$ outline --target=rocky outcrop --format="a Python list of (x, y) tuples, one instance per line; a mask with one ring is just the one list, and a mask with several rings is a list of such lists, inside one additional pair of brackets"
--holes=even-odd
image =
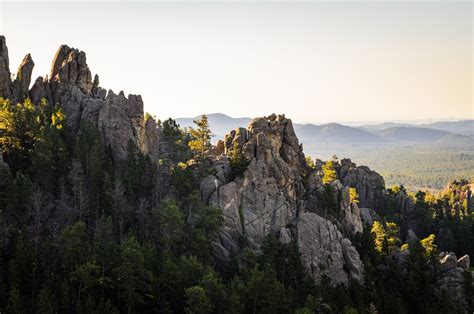
[(9, 98), (11, 95), (11, 75), (9, 67), (9, 62), (8, 49), (6, 43), (5, 37), (0, 35), (0, 97), (5, 98)]
[(339, 170), (338, 176), (343, 185), (356, 188), (357, 192), (359, 195), (359, 207), (371, 208), (376, 210), (382, 206), (384, 202), (385, 188), (384, 178), (376, 172), (365, 166), (357, 166), (349, 159), (342, 159), (340, 163), (341, 166)]
[(472, 277), (473, 275), (471, 271), (469, 271), (469, 256), (466, 255), (458, 260), (454, 253), (441, 252), (440, 257), (440, 266), (441, 272), (438, 277), (437, 284), (438, 290), (440, 294), (444, 292), (459, 309), (467, 309), (467, 298), (465, 284), (466, 273)]
[(336, 194), (335, 196), (338, 201), (339, 199), (339, 207), (340, 209), (337, 216), (337, 221), (341, 223), (341, 227), (344, 234), (349, 236), (364, 232), (362, 223), (360, 210), (356, 201), (351, 201), (350, 196), (350, 187), (345, 187), (337, 180), (331, 184)]
[(363, 224), (367, 224), (371, 227), (374, 221), (378, 221), (382, 220), (380, 218), (374, 210), (370, 208), (360, 208), (360, 213), (361, 219)]
[(142, 133), (140, 136), (140, 147), (142, 151), (148, 155), (151, 159), (153, 163), (157, 164), (159, 159), (160, 147), (160, 134), (159, 129), (154, 118), (148, 117), (145, 122), (145, 127), (140, 129)]
[[(103, 136), (104, 145), (111, 147), (120, 160), (126, 159), (127, 155), (127, 147), (130, 140), (138, 146), (140, 145), (140, 134), (144, 137), (152, 138), (152, 134), (148, 137), (148, 134), (144, 133), (143, 108), (143, 102), (140, 96), (129, 95), (127, 99), (122, 91), (117, 96), (111, 91), (109, 91), (105, 102), (100, 108), (98, 112), (97, 125)], [(147, 143), (149, 148), (151, 143)]]
[[(214, 164), (217, 174), (208, 176), (201, 181), (201, 196), (204, 201), (216, 205), (222, 210), (224, 221), (216, 246), (217, 258), (227, 261), (232, 251), (237, 251), (239, 240), (244, 237), (250, 248), (258, 252), (267, 234), (273, 234), (283, 243), (295, 243), (301, 252), (303, 264), (316, 281), (327, 275), (335, 283), (347, 283), (350, 278), (360, 279), (362, 275), (362, 264), (356, 250), (348, 239), (339, 231), (337, 226), (313, 212), (309, 212), (307, 196), (308, 188), (318, 189), (318, 179), (307, 166), (302, 149), (294, 132), (291, 121), (282, 115), (272, 115), (267, 117), (253, 119), (247, 129), (241, 128), (233, 131), (223, 139), (224, 154), (231, 157), (236, 149), (245, 156), (249, 163), (244, 173), (230, 182), (230, 170), (228, 161), (222, 159)], [(341, 184), (343, 219), (354, 221), (358, 208), (354, 208), (348, 199), (348, 192)], [(360, 230), (361, 225), (359, 216), (359, 225), (353, 223), (350, 228)], [(307, 180), (311, 175), (314, 180)]]
[[(222, 208), (225, 219), (224, 230), (230, 238), (234, 239), (235, 243), (240, 235), (246, 236), (250, 246), (256, 250), (258, 250), (266, 235), (270, 232), (277, 234), (279, 230), (293, 223), (301, 206), (304, 190), (302, 174), (305, 169), (297, 165), (305, 161), (300, 146), (294, 136), (294, 132), (290, 121), (283, 116), (273, 115), (267, 118), (258, 118), (253, 120), (246, 131), (240, 130), (231, 133), (226, 139), (226, 151), (230, 153), (234, 146), (243, 152), (250, 163), (243, 176), (231, 182), (222, 182), (222, 178), (214, 177), (218, 180), (216, 185), (211, 177), (207, 178), (209, 188), (218, 187), (211, 195), (210, 202)], [(294, 157), (303, 159), (298, 162)], [(227, 250), (233, 250), (232, 244)], [(291, 160), (291, 164), (286, 162)]]
[(459, 267), (465, 270), (468, 270), (470, 266), (470, 257), (469, 255), (465, 255), (458, 260), (457, 261), (457, 267)]
[(35, 82), (29, 92), (29, 96), (32, 102), (36, 104), (37, 104), (43, 99), (51, 99), (52, 97), (51, 93), (47, 79), (43, 79), (43, 77), (38, 77), (35, 81)]
[(29, 97), (29, 86), (31, 81), (31, 77), (34, 66), (34, 63), (32, 59), (30, 54), (27, 54), (24, 58), (22, 62), (19, 67), (15, 81), (13, 83), (12, 97), (15, 103), (20, 102)]
[(117, 95), (100, 87), (98, 74), (93, 77), (88, 66), (85, 52), (64, 45), (60, 46), (53, 59), (49, 76), (37, 78), (29, 91), (34, 62), (28, 53), (20, 66), (15, 81), (11, 83), (8, 59), (8, 52), (4, 37), (0, 35), (0, 97), (7, 97), (15, 101), (21, 101), (28, 97), (37, 105), (44, 98), (51, 104), (60, 104), (67, 116), (68, 129), (74, 137), (83, 123), (89, 123), (95, 126), (100, 130), (102, 139), (105, 145), (110, 147), (118, 161), (124, 161), (127, 156), (127, 146), (130, 140), (151, 157), (154, 162), (158, 162), (159, 140), (159, 132), (158, 127), (153, 119), (144, 120), (143, 103), (140, 95), (129, 95), (126, 97), (122, 91)]
[(298, 218), (297, 228), (298, 232), (298, 245), (302, 260), (312, 277), (319, 281), (323, 276), (327, 276), (333, 283), (347, 283), (349, 279), (361, 280), (362, 276), (362, 264), (358, 253), (351, 243), (349, 239), (343, 237), (340, 231), (330, 221), (326, 220), (314, 213), (306, 212), (301, 214)]

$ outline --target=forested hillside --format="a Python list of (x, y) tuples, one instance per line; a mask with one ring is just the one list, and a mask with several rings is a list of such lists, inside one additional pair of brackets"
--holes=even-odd
[(290, 119), (281, 114), (253, 119), (247, 127), (229, 131), (222, 141), (212, 145), (209, 125), (206, 115), (196, 119), (192, 128), (182, 129), (174, 119), (159, 120), (144, 112), (141, 96), (118, 94), (101, 89), (97, 74), (93, 80), (84, 52), (65, 46), (60, 47), (53, 61), (49, 79), (37, 78), (32, 89), (28, 89), (33, 67), (31, 56), (25, 57), (14, 80), (10, 80), (5, 38), (0, 36), (0, 141), (2, 152), (0, 166), (0, 312), (11, 313), (380, 313), (472, 313), (473, 305), (472, 269), (468, 257), (474, 253), (474, 201), (469, 180), (454, 181), (440, 194), (410, 193), (402, 186), (386, 189), (384, 180), (377, 172), (346, 159), (316, 160), (305, 156)]

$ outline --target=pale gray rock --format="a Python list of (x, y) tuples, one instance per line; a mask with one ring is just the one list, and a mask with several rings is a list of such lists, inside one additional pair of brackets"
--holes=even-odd
[(364, 224), (368, 224), (371, 227), (374, 221), (379, 221), (380, 219), (380, 218), (374, 210), (370, 208), (360, 208), (360, 213), (361, 219)]
[(420, 240), (416, 234), (412, 229), (409, 229), (407, 232), (407, 234), (405, 242), (411, 246), (413, 246), (415, 243), (420, 241)]
[(457, 267), (459, 267), (465, 270), (469, 269), (470, 265), (470, 256), (468, 255), (464, 255), (464, 256), (459, 259), (458, 259), (457, 263)]
[[(243, 175), (229, 182), (224, 170), (220, 171), (216, 168), (216, 174), (205, 178), (201, 182), (201, 195), (204, 200), (220, 208), (225, 219), (216, 246), (217, 258), (224, 261), (228, 260), (230, 253), (238, 248), (238, 240), (244, 236), (250, 248), (258, 253), (267, 234), (274, 234), (283, 244), (296, 243), (302, 255), (302, 260), (316, 281), (326, 274), (335, 283), (347, 283), (351, 277), (359, 281), (362, 277), (362, 263), (357, 252), (349, 240), (344, 238), (336, 225), (306, 210), (307, 198), (307, 188), (318, 190), (322, 188), (321, 177), (308, 169), (301, 146), (295, 135), (291, 121), (280, 115), (272, 115), (268, 117), (252, 119), (247, 129), (239, 128), (226, 135), (223, 142), (225, 154), (231, 157), (235, 148), (251, 161)], [(338, 186), (344, 194), (344, 217), (349, 232), (362, 231), (362, 226), (356, 204), (350, 204), (348, 190), (340, 182)], [(215, 164), (229, 165), (220, 161)]]
[(141, 130), (142, 134), (140, 136), (140, 147), (141, 151), (148, 155), (153, 163), (157, 164), (159, 159), (159, 141), (160, 143), (159, 134), (159, 130), (157, 125), (155, 121), (152, 117), (148, 117), (148, 118), (145, 122), (145, 126)]
[[(342, 225), (343, 233), (347, 235), (353, 235), (363, 232), (363, 228), (360, 211), (357, 202), (351, 202), (350, 197), (350, 187), (343, 187), (341, 183), (342, 188), (339, 192), (340, 206), (340, 211), (338, 215), (338, 220)], [(335, 182), (339, 182), (337, 179)]]
[(440, 261), (441, 269), (444, 271), (448, 271), (456, 268), (457, 266), (457, 259), (455, 254), (453, 253), (448, 253), (443, 257), (442, 257)]
[(298, 233), (298, 245), (302, 260), (308, 272), (315, 281), (319, 282), (323, 276), (327, 276), (333, 284), (347, 284), (351, 278), (358, 280), (362, 278), (363, 267), (358, 253), (349, 240), (343, 237), (341, 233), (330, 221), (326, 220), (314, 213), (305, 212), (299, 216), (297, 225)]
[(472, 273), (464, 267), (469, 267), (469, 256), (465, 255), (458, 261), (454, 253), (447, 252), (443, 255), (440, 255), (440, 260), (441, 272), (438, 276), (436, 287), (440, 295), (443, 291), (457, 307), (459, 309), (467, 309), (467, 297), (465, 287), (465, 272), (468, 271), (472, 278)]
[(130, 140), (139, 147), (139, 136), (143, 131), (143, 103), (139, 96), (131, 95), (126, 99), (123, 92), (116, 95), (111, 91), (109, 91), (104, 105), (99, 112), (98, 121), (98, 127), (102, 134), (105, 147), (110, 146), (120, 161), (127, 159), (127, 148)]
[(283, 228), (279, 231), (278, 235), (278, 239), (281, 243), (285, 244), (289, 244), (291, 243), (293, 239), (292, 235), (291, 230), (290, 228)]
[(341, 167), (339, 170), (339, 178), (345, 187), (346, 186), (355, 187), (359, 196), (359, 207), (370, 208), (377, 210), (384, 203), (385, 187), (384, 180), (381, 175), (365, 166), (357, 166), (348, 159), (341, 159)]
[(213, 175), (210, 175), (201, 180), (200, 184), (200, 188), (201, 198), (204, 202), (208, 203), (210, 198), (214, 192), (218, 190), (223, 184), (223, 182)]

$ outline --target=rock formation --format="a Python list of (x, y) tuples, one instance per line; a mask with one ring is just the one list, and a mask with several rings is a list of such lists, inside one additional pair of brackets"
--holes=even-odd
[(60, 104), (66, 113), (69, 130), (74, 134), (78, 131), (82, 123), (90, 123), (99, 128), (104, 144), (111, 147), (118, 161), (126, 160), (128, 142), (132, 141), (143, 151), (147, 153), (157, 163), (159, 142), (157, 124), (149, 119), (145, 122), (141, 95), (130, 95), (126, 98), (122, 91), (117, 96), (112, 90), (107, 91), (99, 86), (99, 78), (96, 74), (93, 80), (87, 61), (86, 55), (83, 51), (63, 45), (58, 49), (52, 62), (49, 78), (38, 77), (29, 91), (34, 63), (30, 54), (26, 55), (20, 66), (15, 81), (11, 83), (8, 54), (4, 36), (0, 36), (0, 97), (11, 98), (13, 102), (21, 101), (28, 97), (36, 104), (44, 98), (51, 104)]
[(29, 86), (31, 81), (31, 77), (34, 65), (33, 61), (30, 54), (27, 54), (24, 58), (22, 62), (19, 67), (15, 81), (13, 83), (12, 94), (12, 98), (16, 101), (22, 101), (28, 97)]
[[(358, 254), (349, 239), (345, 238), (336, 225), (307, 209), (307, 196), (308, 188), (318, 188), (317, 179), (307, 165), (302, 149), (294, 132), (291, 120), (287, 119), (282, 115), (272, 115), (267, 117), (253, 119), (247, 128), (240, 128), (227, 135), (223, 142), (224, 154), (231, 155), (233, 149), (238, 149), (250, 162), (242, 176), (229, 181), (229, 163), (223, 158), (215, 163), (216, 173), (205, 178), (201, 183), (201, 193), (203, 200), (222, 208), (225, 223), (216, 244), (218, 258), (228, 260), (230, 253), (236, 251), (239, 239), (245, 237), (249, 245), (257, 253), (266, 235), (271, 233), (278, 237), (281, 242), (287, 243), (292, 241), (297, 244), (305, 267), (315, 280), (320, 280), (324, 276), (328, 276), (333, 283), (348, 283), (350, 278), (361, 279), (362, 265)], [(340, 193), (344, 194), (342, 203), (348, 213), (343, 217), (351, 220), (353, 209), (349, 203), (344, 187), (342, 185)], [(314, 176), (313, 180), (308, 185), (307, 176)], [(353, 228), (360, 229), (361, 225)]]
[(469, 277), (474, 274), (468, 270), (470, 265), (470, 260), (468, 255), (463, 256), (458, 260), (454, 253), (446, 252), (442, 252), (439, 257), (440, 261), (441, 274), (438, 275), (437, 286), (440, 293), (445, 293), (454, 303), (459, 309), (463, 309), (467, 308), (466, 300), (465, 277), (465, 272)]
[(359, 195), (359, 206), (362, 207), (376, 209), (381, 207), (384, 201), (385, 184), (381, 175), (365, 166), (357, 166), (349, 159), (341, 159), (341, 166), (339, 170), (338, 176), (343, 185), (356, 188)]
[(7, 98), (11, 97), (11, 92), (10, 88), (11, 82), (11, 76), (9, 66), (8, 49), (6, 45), (6, 41), (5, 37), (0, 35), (0, 97)]

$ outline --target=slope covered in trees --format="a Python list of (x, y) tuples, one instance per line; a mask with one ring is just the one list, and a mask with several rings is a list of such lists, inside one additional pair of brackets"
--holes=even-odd
[[(248, 129), (238, 129), (225, 138), (228, 142), (209, 147), (210, 128), (204, 116), (198, 120), (194, 130), (181, 129), (175, 120), (158, 121), (142, 114), (139, 96), (125, 98), (124, 94), (103, 96), (97, 80), (92, 81), (82, 52), (60, 47), (51, 80), (42, 80), (44, 93), (38, 98), (34, 92), (13, 94), (12, 90), (2, 90), (0, 142), (2, 151), (0, 169), (0, 311), (7, 313), (282, 313), (405, 313), (439, 313), (472, 311), (472, 277), (466, 257), (458, 260), (449, 253), (439, 256), (438, 251), (452, 251), (458, 256), (473, 253), (473, 207), (470, 186), (466, 181), (452, 182), (442, 195), (410, 194), (402, 187), (386, 190), (381, 177), (366, 167), (359, 167), (347, 160), (312, 161), (307, 164), (289, 119), (275, 115), (254, 120)], [(319, 267), (318, 273), (309, 271), (307, 251), (300, 243), (310, 243), (315, 229), (324, 231), (313, 235), (325, 237), (324, 229), (339, 240), (320, 244), (325, 248), (314, 247), (315, 252), (329, 260), (320, 262), (336, 272)], [(236, 198), (241, 200), (234, 221), (221, 205)], [(253, 212), (261, 209), (260, 204), (274, 212), (252, 217)], [(255, 222), (263, 218), (263, 226), (280, 227), (260, 230)], [(223, 193), (231, 187), (239, 187), (235, 195)], [(347, 266), (361, 267), (361, 273), (356, 269), (343, 269)], [(286, 177), (278, 175), (283, 171), (289, 171)], [(344, 266), (332, 262), (345, 260)], [(224, 259), (222, 247), (229, 253)]]

